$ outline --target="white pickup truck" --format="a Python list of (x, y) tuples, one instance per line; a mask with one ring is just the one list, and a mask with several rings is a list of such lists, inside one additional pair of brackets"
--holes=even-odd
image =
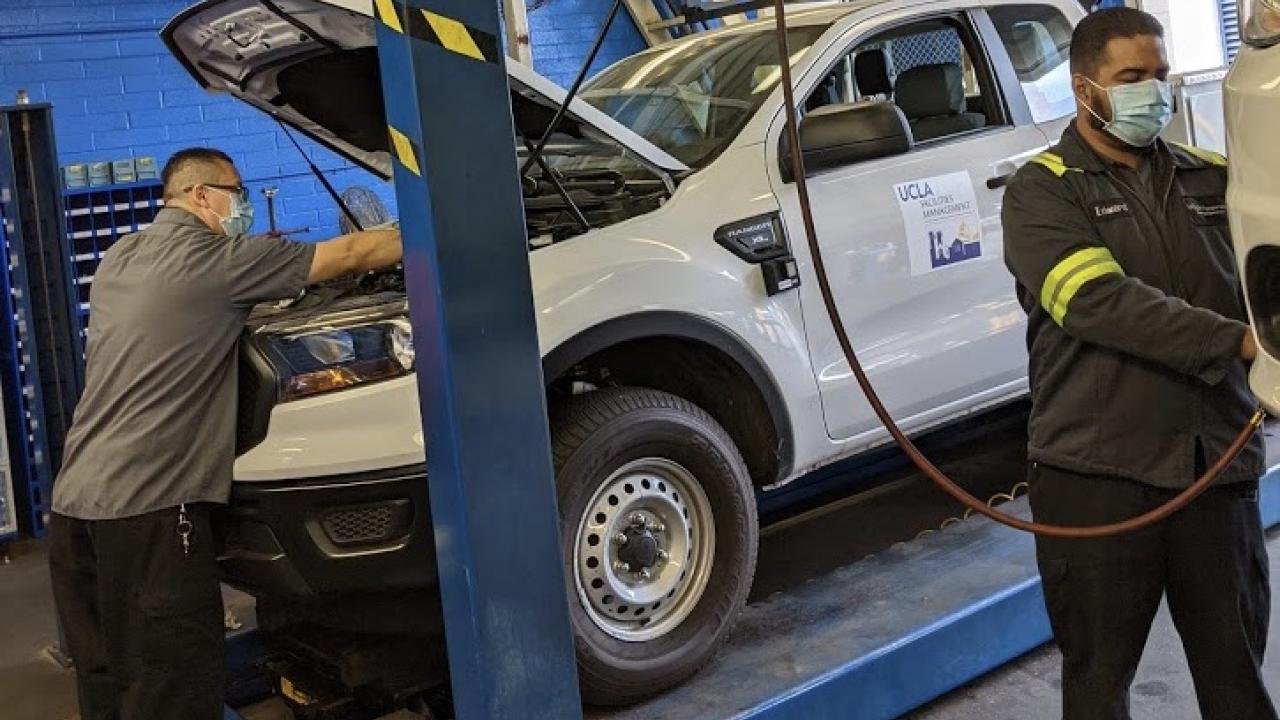
[(1241, 264), (1248, 305), (1259, 346), (1259, 356), (1250, 373), (1253, 392), (1272, 416), (1280, 415), (1280, 203), (1280, 151), (1271, 125), (1280, 114), (1280, 3), (1275, 0), (1242, 0), (1240, 16), (1244, 45), (1227, 78), (1225, 91), (1230, 163), (1229, 210), (1237, 256)]
[[(882, 445), (888, 440), (853, 381), (817, 292), (788, 164), (774, 26), (760, 21), (675, 41), (620, 61), (591, 79), (554, 135), (543, 167), (523, 177), (533, 284), (557, 476), (567, 588), (584, 697), (593, 703), (624, 703), (662, 691), (707, 663), (745, 602), (754, 574), (758, 534), (756, 497), (826, 465)], [(1001, 201), (1004, 183), (1019, 165), (1055, 141), (1075, 110), (1067, 58), (1071, 31), (1083, 12), (1075, 0), (858, 0), (803, 4), (788, 15), (815, 215), (839, 305), (870, 374), (903, 426), (915, 433), (1024, 396), (1027, 390), (1024, 315), (1002, 260)], [(240, 444), (224, 564), (230, 581), (256, 595), (264, 624), (300, 618), (334, 626), (358, 622), (406, 633), (435, 582), (423, 439), (402, 276), (390, 273), (316, 289), (293, 306), (256, 312), (242, 350)], [(202, 85), (260, 108), (385, 179), (392, 172), (369, 0), (207, 0), (176, 17), (163, 32), (168, 45)], [(540, 135), (565, 92), (525, 67), (509, 64), (517, 154)]]

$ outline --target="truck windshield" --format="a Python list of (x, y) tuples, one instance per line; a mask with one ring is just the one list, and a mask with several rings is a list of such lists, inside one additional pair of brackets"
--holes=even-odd
[[(717, 34), (640, 53), (611, 66), (584, 85), (581, 98), (689, 166), (699, 168), (710, 163), (726, 149), (780, 81), (779, 53), (772, 25), (763, 24), (752, 29)], [(793, 66), (828, 28), (826, 24), (795, 27), (789, 30), (790, 61)]]

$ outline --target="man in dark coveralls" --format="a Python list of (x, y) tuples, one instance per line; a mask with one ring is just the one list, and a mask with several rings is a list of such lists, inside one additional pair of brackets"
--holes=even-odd
[[(1133, 9), (1113, 9), (1088, 15), (1075, 30), (1070, 60), (1079, 115), (1056, 146), (1032, 160), (1009, 184), (1004, 207), (1006, 258), (1028, 316), (1033, 409), (1030, 424), (1030, 501), (1036, 521), (1076, 526), (1110, 523), (1134, 517), (1165, 503), (1196, 480), (1248, 422), (1256, 406), (1247, 382), (1247, 364), (1257, 353), (1246, 319), (1226, 211), (1227, 161), (1216, 153), (1159, 140), (1173, 113), (1163, 30), (1154, 17)], [(1129, 688), (1162, 597), (1166, 597), (1188, 657), (1203, 718), (1210, 720), (1272, 720), (1277, 716), (1260, 675), (1269, 618), (1268, 563), (1258, 504), (1258, 480), (1263, 471), (1263, 441), (1256, 437), (1216, 486), (1185, 510), (1158, 526), (1133, 534), (1089, 541), (1038, 539), (1037, 552), (1050, 620), (1063, 657), (1063, 701), (1066, 720), (1120, 720), (1129, 718)]]

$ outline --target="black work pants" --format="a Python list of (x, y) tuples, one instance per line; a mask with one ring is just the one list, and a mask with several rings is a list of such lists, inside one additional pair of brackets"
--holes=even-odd
[[(1128, 535), (1083, 541), (1037, 538), (1037, 555), (1051, 624), (1063, 658), (1062, 684), (1065, 720), (1129, 720), (1129, 689), (1163, 595), (1166, 599), (1188, 659), (1202, 716), (1206, 720), (1273, 720), (1278, 717), (1260, 675), (1270, 615), (1269, 568), (1255, 484), (1214, 487), (1184, 510), (1159, 525)], [(1142, 514), (1168, 501), (1177, 493), (1119, 479), (1084, 475), (1039, 464), (1031, 467), (1030, 502), (1036, 521), (1077, 526), (1111, 523)]]
[(54, 515), (50, 527), (50, 564), (58, 616), (64, 630), (68, 652), (76, 666), (81, 717), (86, 720), (220, 720), (223, 716), (225, 657), (222, 601), (208, 506), (186, 506), (192, 525), (188, 554), (178, 532), (178, 508), (174, 508), (121, 520), (85, 521)]

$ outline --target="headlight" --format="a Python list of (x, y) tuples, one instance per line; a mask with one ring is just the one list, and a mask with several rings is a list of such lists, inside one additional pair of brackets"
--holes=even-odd
[(1242, 37), (1245, 42), (1254, 47), (1269, 47), (1280, 43), (1280, 0), (1241, 0), (1241, 11)]
[(275, 369), (279, 380), (279, 396), (282, 403), (363, 384), (406, 376), (414, 370), (415, 358), (411, 324), (404, 313), (384, 315), (353, 314), (314, 321), (304, 327), (285, 330), (264, 328), (257, 333), (258, 342)]

